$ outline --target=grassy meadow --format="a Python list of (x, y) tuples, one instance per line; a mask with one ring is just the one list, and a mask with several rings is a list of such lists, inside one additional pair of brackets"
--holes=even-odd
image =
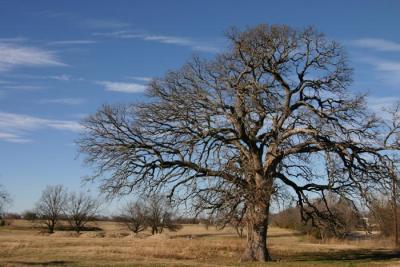
[(166, 232), (162, 234), (152, 236), (146, 232), (136, 235), (131, 234), (123, 225), (112, 222), (96, 222), (91, 225), (102, 229), (98, 231), (83, 232), (79, 236), (70, 231), (59, 231), (50, 235), (41, 231), (38, 227), (25, 220), (13, 220), (11, 224), (0, 228), (0, 266), (372, 266), (400, 266), (400, 255), (391, 245), (390, 240), (352, 240), (344, 241), (332, 240), (322, 243), (290, 230), (271, 227), (269, 234), (269, 245), (274, 262), (268, 263), (240, 263), (240, 256), (245, 246), (245, 238), (239, 238), (235, 233), (234, 229), (228, 228), (217, 230), (212, 226), (207, 229), (202, 225), (184, 225), (182, 229), (177, 232)]

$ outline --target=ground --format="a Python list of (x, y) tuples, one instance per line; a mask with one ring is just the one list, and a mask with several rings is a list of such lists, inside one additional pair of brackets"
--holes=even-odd
[(333, 240), (324, 243), (318, 242), (296, 232), (274, 227), (270, 227), (269, 244), (272, 256), (275, 261), (271, 263), (239, 263), (240, 255), (245, 245), (245, 239), (237, 237), (234, 230), (229, 228), (220, 231), (212, 227), (207, 228), (203, 225), (184, 225), (182, 229), (177, 232), (151, 236), (147, 232), (137, 236), (133, 235), (122, 225), (111, 222), (97, 222), (96, 226), (102, 229), (102, 231), (85, 232), (78, 236), (69, 231), (59, 231), (51, 235), (42, 233), (29, 222), (22, 220), (15, 220), (8, 226), (0, 227), (0, 266), (243, 266), (247, 267), (274, 266), (400, 266), (400, 253), (392, 248), (389, 240), (353, 240), (343, 241)]

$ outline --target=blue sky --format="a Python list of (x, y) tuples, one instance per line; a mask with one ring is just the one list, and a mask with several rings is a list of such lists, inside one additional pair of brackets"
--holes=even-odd
[(94, 112), (103, 103), (137, 102), (145, 99), (143, 91), (149, 78), (163, 75), (167, 70), (179, 67), (194, 54), (212, 57), (226, 46), (223, 34), (229, 26), (243, 28), (261, 23), (276, 24), (287, 24), (295, 27), (314, 26), (329, 37), (342, 43), (347, 49), (350, 61), (355, 70), (354, 82), (350, 89), (355, 92), (369, 92), (370, 107), (377, 110), (399, 99), (400, 86), (400, 1), (160, 1), (34, 1), (0, 0), (0, 184), (4, 185), (14, 198), (11, 210), (19, 212), (33, 207), (43, 188), (49, 184), (63, 184), (73, 190), (81, 189), (96, 192), (96, 185), (82, 185), (81, 177), (90, 173), (90, 169), (84, 166), (81, 158), (77, 158), (77, 150), (73, 143), (80, 131), (79, 120), (86, 115)]

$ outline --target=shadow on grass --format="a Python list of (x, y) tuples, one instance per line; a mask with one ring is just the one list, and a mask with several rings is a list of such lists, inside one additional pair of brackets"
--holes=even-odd
[[(62, 225), (55, 227), (55, 231), (74, 231), (74, 228), (70, 226)], [(83, 227), (82, 227), (81, 231), (103, 231), (103, 229), (99, 227), (93, 226), (85, 226)], [(46, 229), (45, 227), (44, 229)]]
[[(308, 252), (303, 252), (303, 253), (290, 256), (281, 256), (281, 260), (302, 261), (352, 261), (356, 260), (365, 261), (381, 261), (395, 259), (400, 259), (400, 251), (391, 250), (385, 249), (369, 250), (365, 249), (361, 249), (357, 250), (340, 251)], [(279, 255), (276, 256), (279, 258)]]
[(204, 233), (202, 234), (189, 234), (175, 235), (171, 236), (171, 239), (178, 238), (191, 238), (195, 239), (199, 238), (216, 237), (236, 237), (237, 235), (230, 233)]
[(56, 260), (54, 261), (45, 261), (41, 262), (31, 261), (11, 261), (7, 263), (8, 265), (6, 266), (70, 266), (74, 263), (72, 261)]

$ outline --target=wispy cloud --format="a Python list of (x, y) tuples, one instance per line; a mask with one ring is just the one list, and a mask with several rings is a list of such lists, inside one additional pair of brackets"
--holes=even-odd
[(127, 93), (141, 93), (145, 91), (147, 87), (146, 85), (135, 83), (118, 82), (106, 81), (98, 81), (94, 83), (101, 85), (108, 91), (111, 91)]
[(88, 28), (97, 29), (118, 29), (128, 27), (130, 26), (130, 24), (123, 22), (115, 20), (103, 19), (85, 19), (82, 23), (83, 26)]
[(367, 99), (367, 107), (372, 111), (380, 118), (389, 122), (393, 119), (391, 114), (387, 112), (389, 110), (400, 102), (400, 97), (396, 96), (368, 96)]
[(399, 101), (400, 101), (400, 97), (394, 96), (368, 96), (367, 98), (368, 108), (369, 108), (378, 114), (382, 114), (382, 111), (385, 109), (389, 108)]
[[(13, 73), (9, 73), (5, 74), (2, 74), (2, 76), (14, 79), (21, 80), (30, 80), (34, 81), (41, 80), (49, 80), (68, 81), (81, 81), (85, 79), (81, 78), (75, 78), (72, 76), (67, 74), (47, 75), (33, 75), (29, 74)], [(16, 82), (4, 81), (6, 83), (14, 83)], [(1, 86), (2, 82), (0, 79), (0, 84)]]
[(396, 74), (400, 74), (400, 62), (383, 60), (374, 60), (373, 64), (376, 66), (379, 71), (392, 72)]
[(79, 45), (92, 44), (97, 43), (97, 41), (91, 40), (63, 40), (61, 41), (53, 41), (48, 43), (48, 45)]
[(29, 135), (31, 132), (46, 129), (52, 129), (64, 131), (79, 132), (83, 129), (78, 122), (65, 120), (60, 120), (48, 119), (21, 114), (2, 112), (0, 112), (0, 139), (7, 142), (24, 143), (33, 141), (25, 136)]
[(11, 38), (0, 38), (0, 43), (18, 43), (27, 41), (29, 39), (22, 37), (13, 37)]
[(22, 137), (16, 134), (10, 133), (0, 132), (0, 140), (7, 141), (5, 142), (18, 143), (28, 143), (32, 141), (32, 140), (26, 138), (22, 138)]
[(22, 46), (18, 44), (12, 43), (0, 43), (0, 71), (7, 71), (17, 67), (30, 66), (34, 67), (37, 66), (65, 66), (65, 64), (61, 62), (53, 52), (33, 47)]
[(55, 104), (72, 105), (79, 105), (84, 103), (85, 102), (83, 98), (54, 98), (50, 99), (42, 99), (37, 102), (40, 104)]
[(396, 52), (400, 51), (400, 43), (399, 43), (392, 41), (383, 39), (371, 38), (362, 38), (364, 39), (359, 39), (351, 41), (350, 43), (351, 45), (366, 48), (373, 49), (379, 51), (389, 51)]
[(69, 75), (63, 74), (59, 74), (61, 75), (48, 76), (48, 78), (60, 81), (69, 81), (73, 78)]
[(359, 59), (357, 59), (361, 62), (366, 63), (372, 66), (375, 70), (374, 75), (380, 82), (383, 82), (388, 85), (395, 86), (397, 87), (400, 83), (400, 61), (387, 60), (385, 59), (374, 57), (362, 57)]
[(389, 85), (398, 87), (400, 83), (400, 62), (396, 62), (390, 61), (381, 60), (374, 63), (373, 63), (375, 67), (379, 72), (376, 76), (382, 81)]
[(210, 52), (214, 53), (220, 51), (220, 48), (214, 44), (208, 42), (204, 42), (185, 37), (181, 37), (165, 35), (157, 35), (145, 33), (140, 33), (124, 30), (119, 31), (115, 31), (106, 33), (94, 33), (94, 35), (107, 37), (111, 38), (128, 39), (139, 39), (145, 41), (157, 42), (159, 43), (175, 45), (188, 47), (195, 51)]
[(7, 85), (0, 85), (0, 86), (2, 89), (15, 90), (32, 91), (35, 91), (43, 89), (47, 88), (46, 87), (38, 85), (24, 84), (11, 84)]
[(129, 77), (127, 78), (135, 80), (138, 81), (145, 82), (149, 82), (153, 79), (151, 77), (147, 77), (135, 76), (131, 76), (133, 77)]
[(13, 82), (6, 80), (0, 80), (0, 85), (8, 84), (12, 84)]

